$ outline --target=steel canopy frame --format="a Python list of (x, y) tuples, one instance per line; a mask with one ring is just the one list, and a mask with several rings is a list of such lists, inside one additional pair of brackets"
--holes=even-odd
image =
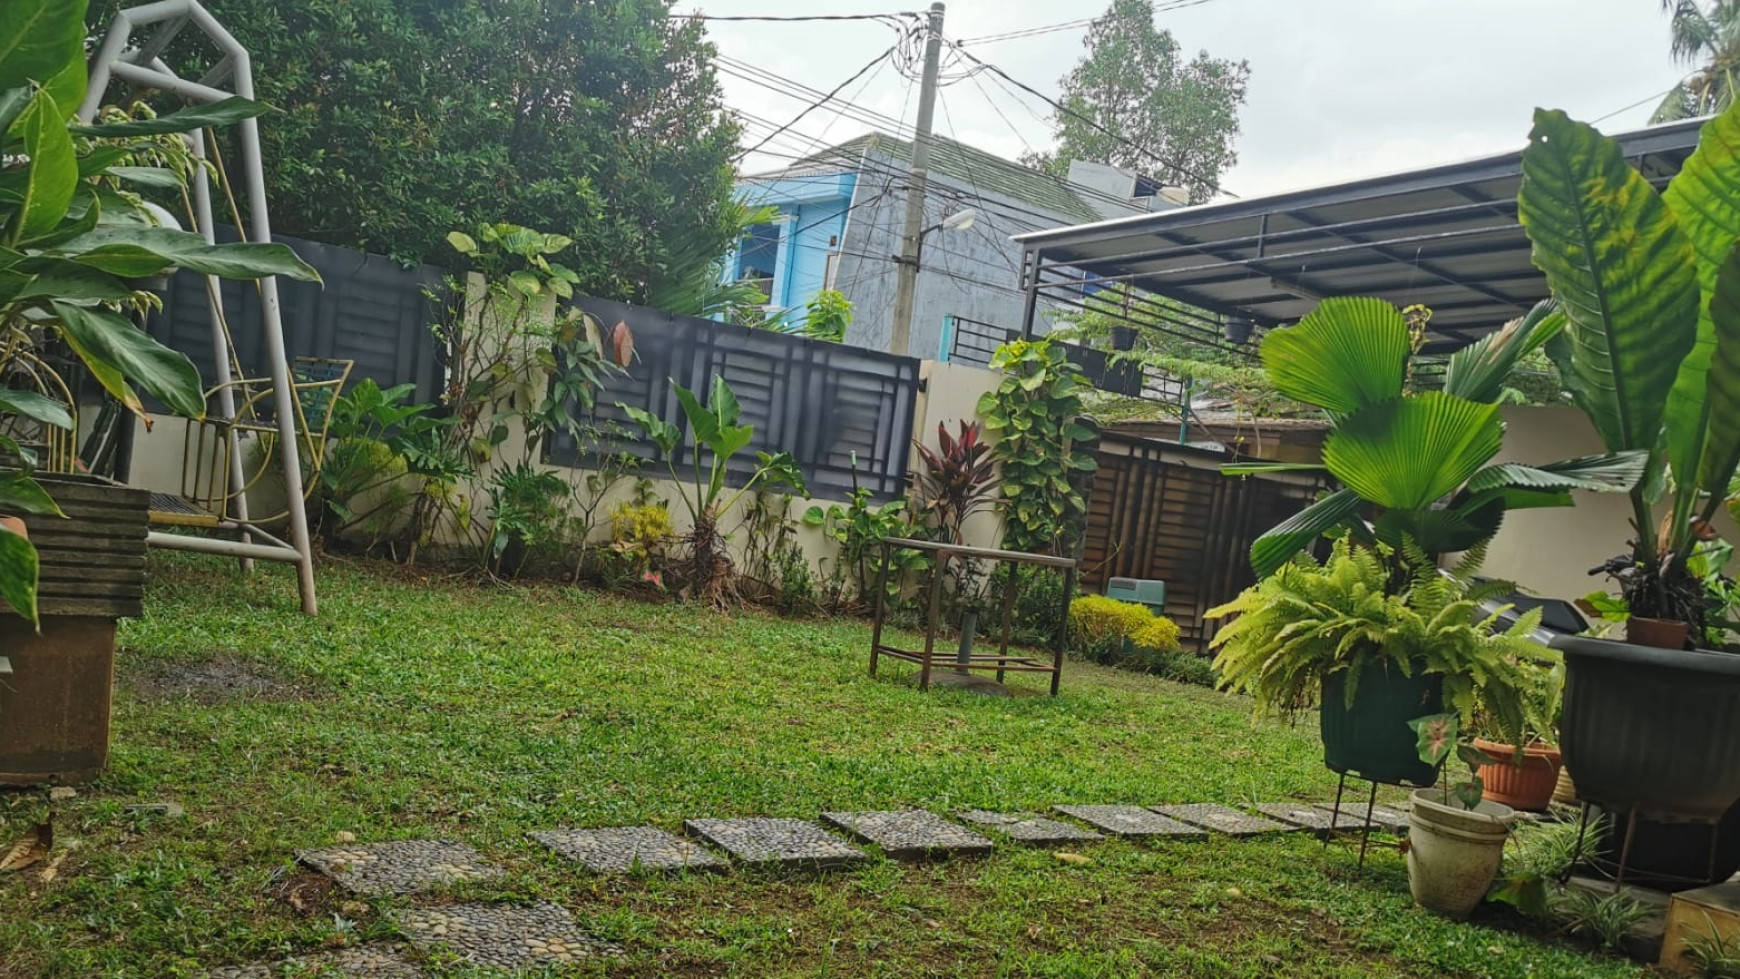
[[(255, 98), (250, 54), (197, 0), (160, 0), (119, 12), (90, 64), (89, 88), (77, 115), (88, 123), (94, 116), (112, 79), (137, 88), (159, 89), (193, 102), (214, 102), (235, 96)], [(295, 398), (285, 346), (276, 280), (269, 276), (259, 280), (265, 348), (276, 411), (280, 463), (289, 507), (289, 542), (282, 541), (248, 522), (245, 493), (238, 497), (237, 519), (219, 525), (240, 532), (240, 542), (151, 532), (147, 540), (151, 545), (241, 558), (245, 569), (253, 558), (296, 564), (302, 610), (311, 615), (317, 612), (313, 559), (305, 508), (296, 427)], [(240, 153), (249, 210), (249, 241), (269, 242), (271, 234), (257, 120), (250, 118), (239, 123)], [(197, 82), (180, 77), (159, 58), (168, 45), (189, 23), (198, 28), (222, 55)], [(213, 308), (213, 343), (219, 388), (217, 410), (233, 420), (235, 407), (229, 386), (231, 351), (222, 323), (221, 293), (216, 278), (208, 276), (208, 298)], [(201, 178), (194, 187), (197, 228), (209, 244), (216, 241), (208, 181)], [(231, 488), (239, 493), (243, 487), (240, 452), (231, 451)], [(187, 138), (195, 156), (207, 158), (203, 134), (196, 131)], [(140, 44), (128, 46), (136, 31), (154, 27)]]
[[(1515, 197), (1521, 181), (1521, 150), (1484, 158), (1302, 191), (1154, 213), (1015, 236), (1024, 248), (1021, 284), (1028, 296), (1022, 331), (1029, 334), (1040, 300), (1070, 303), (1107, 284), (1121, 283), (1225, 316), (1245, 317), (1264, 329), (1295, 321), (1327, 295), (1377, 295), (1403, 306), (1421, 302), (1434, 311), (1426, 352), (1447, 353), (1501, 326), (1547, 296), (1546, 283), (1532, 265), (1528, 240), (1517, 220)], [(1703, 120), (1688, 120), (1615, 136), (1627, 158), (1658, 187), (1670, 179), (1695, 147)]]

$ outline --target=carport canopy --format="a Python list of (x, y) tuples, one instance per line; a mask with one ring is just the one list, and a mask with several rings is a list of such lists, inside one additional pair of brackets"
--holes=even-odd
[[(1444, 353), (1461, 347), (1520, 315), (1549, 293), (1544, 279), (1530, 261), (1530, 244), (1516, 218), (1522, 150), (1494, 156), (1308, 190), (1195, 206), (1016, 236), (1024, 248), (1023, 285), (1028, 291), (1028, 329), (1039, 302), (1079, 305), (1088, 294), (1117, 282), (1228, 318), (1246, 318), (1262, 329), (1297, 321), (1326, 296), (1376, 295), (1400, 306), (1423, 304), (1433, 311), (1426, 353)], [(1702, 120), (1688, 120), (1616, 135), (1628, 160), (1659, 188), (1667, 183), (1695, 147)]]

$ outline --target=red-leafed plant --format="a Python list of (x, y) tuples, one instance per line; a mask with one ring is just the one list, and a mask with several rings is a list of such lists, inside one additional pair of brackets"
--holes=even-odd
[(923, 467), (913, 474), (914, 506), (918, 515), (946, 533), (952, 543), (964, 543), (963, 525), (972, 514), (993, 506), (1000, 481), (988, 443), (983, 439), (980, 424), (964, 421), (958, 422), (959, 434), (951, 437), (944, 422), (938, 425), (938, 451), (914, 441)]

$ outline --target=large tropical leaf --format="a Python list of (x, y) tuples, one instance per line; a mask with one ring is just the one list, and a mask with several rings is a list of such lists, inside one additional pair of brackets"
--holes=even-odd
[(1391, 303), (1373, 297), (1340, 297), (1327, 299), (1294, 326), (1269, 332), (1260, 348), (1262, 363), (1276, 389), (1285, 397), (1322, 407), (1333, 414), (1348, 414), (1365, 406), (1398, 396), (1402, 390), (1406, 362), (1410, 353), (1410, 339), (1405, 319)]
[(0, 6), (0, 90), (22, 85), (29, 80), (43, 82), (59, 73), (68, 63), (80, 60), (84, 35), (85, 0), (5, 0)]
[(0, 413), (13, 414), (31, 418), (43, 423), (64, 429), (73, 429), (73, 421), (66, 405), (59, 401), (35, 392), (0, 388)]
[[(1718, 460), (1705, 458), (1705, 442), (1714, 401), (1707, 392), (1731, 406), (1740, 393), (1740, 378), (1731, 371), (1710, 373), (1717, 342), (1712, 306), (1717, 290), (1718, 275), (1740, 235), (1740, 107), (1739, 103), (1702, 126), (1698, 146), (1661, 196), (1693, 249), (1700, 300), (1696, 339), (1680, 367), (1668, 401), (1669, 454), (1676, 472), (1714, 475)], [(1726, 474), (1717, 483), (1699, 479), (1700, 486), (1720, 492), (1726, 485)]]
[(146, 277), (174, 267), (225, 278), (250, 279), (273, 275), (309, 282), (321, 282), (319, 274), (282, 243), (233, 243), (210, 245), (198, 234), (165, 227), (105, 226), (60, 244), (59, 250), (74, 254), (74, 260), (122, 277)]
[(1479, 506), (1385, 510), (1372, 522), (1377, 538), (1398, 551), (1410, 545), (1433, 556), (1464, 551), (1476, 546), (1496, 533), (1504, 515), (1504, 507), (1490, 505), (1490, 500)]
[(4, 527), (0, 527), (0, 598), (14, 611), (33, 623), (37, 620), (38, 555), (28, 540)]
[(239, 97), (233, 96), (217, 102), (189, 107), (152, 118), (110, 123), (73, 125), (68, 129), (80, 135), (111, 138), (182, 133), (209, 127), (223, 127), (273, 111), (270, 105)]
[(38, 91), (20, 121), (24, 148), (30, 159), (24, 190), (23, 202), (14, 219), (13, 242), (26, 241), (53, 231), (65, 217), (78, 183), (76, 153), (63, 116), (48, 91), (43, 89)]
[(52, 305), (65, 333), (80, 356), (87, 364), (94, 359), (107, 366), (162, 402), (178, 415), (195, 419), (204, 417), (205, 403), (199, 374), (186, 355), (166, 347), (132, 324), (126, 317), (108, 310), (78, 306), (56, 301)]
[(1536, 304), (1529, 312), (1453, 354), (1447, 364), (1443, 388), (1445, 392), (1476, 402), (1496, 403), (1502, 395), (1507, 381), (1520, 359), (1539, 348), (1564, 328), (1566, 321), (1551, 299)]
[(1697, 486), (1719, 499), (1723, 497), (1740, 461), (1740, 244), (1736, 244), (1729, 252), (1717, 275), (1708, 308), (1708, 319), (1714, 342), (1703, 399), (1707, 431), (1697, 470)]
[(1250, 554), (1252, 568), (1258, 578), (1266, 578), (1323, 535), (1356, 521), (1363, 502), (1357, 494), (1346, 488), (1327, 496), (1267, 531), (1253, 543)]
[(1582, 490), (1602, 492), (1629, 492), (1644, 475), (1648, 467), (1649, 453), (1639, 450), (1629, 452), (1575, 458), (1536, 467), (1513, 463), (1498, 464), (1482, 470), (1468, 480), (1467, 490), (1477, 492), (1502, 487), (1553, 490)]
[(1538, 110), (1523, 159), (1524, 178), (1519, 197), (1519, 216), (1533, 245), (1532, 255), (1570, 324), (1562, 374), (1609, 450), (1654, 449), (1661, 434), (1666, 401), (1679, 367), (1696, 337), (1698, 298), (1692, 248), (1661, 197), (1627, 161), (1616, 143), (1558, 111)]
[(1364, 499), (1390, 509), (1421, 509), (1457, 490), (1499, 451), (1504, 433), (1498, 406), (1472, 402), (1439, 391), (1376, 403), (1343, 419), (1325, 441), (1322, 457), (1331, 474)]

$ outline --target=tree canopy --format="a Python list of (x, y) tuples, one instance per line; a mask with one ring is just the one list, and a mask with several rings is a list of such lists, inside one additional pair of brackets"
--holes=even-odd
[(1138, 171), (1169, 185), (1188, 187), (1193, 202), (1206, 200), (1216, 192), (1221, 174), (1238, 160), (1232, 144), (1239, 133), (1238, 113), (1245, 100), (1249, 69), (1247, 62), (1212, 58), (1205, 50), (1188, 60), (1171, 32), (1156, 27), (1153, 0), (1114, 0), (1105, 14), (1093, 21), (1085, 42), (1087, 51), (1061, 83), (1061, 110), (1053, 114), (1057, 144), (1055, 151), (1030, 157), (1027, 162), (1063, 176), (1071, 160), (1082, 159)]
[[(451, 259), (443, 240), (448, 231), (487, 222), (512, 222), (574, 237), (578, 289), (597, 296), (635, 300), (728, 248), (735, 230), (730, 203), (737, 127), (725, 110), (700, 22), (669, 18), (670, 0), (205, 0), (205, 6), (251, 51), (258, 97), (282, 110), (261, 121), (274, 228), (282, 233), (389, 254), (403, 261)], [(120, 0), (95, 3), (88, 22), (95, 33), (105, 30)], [(194, 54), (178, 39), (165, 58), (175, 66)]]
[(1740, 64), (1740, 3), (1735, 0), (1714, 0), (1706, 5), (1694, 0), (1663, 0), (1663, 7), (1670, 17), (1671, 53), (1678, 63), (1693, 67), (1693, 72), (1667, 93), (1652, 115), (1651, 122), (1664, 122), (1720, 113), (1733, 101)]

